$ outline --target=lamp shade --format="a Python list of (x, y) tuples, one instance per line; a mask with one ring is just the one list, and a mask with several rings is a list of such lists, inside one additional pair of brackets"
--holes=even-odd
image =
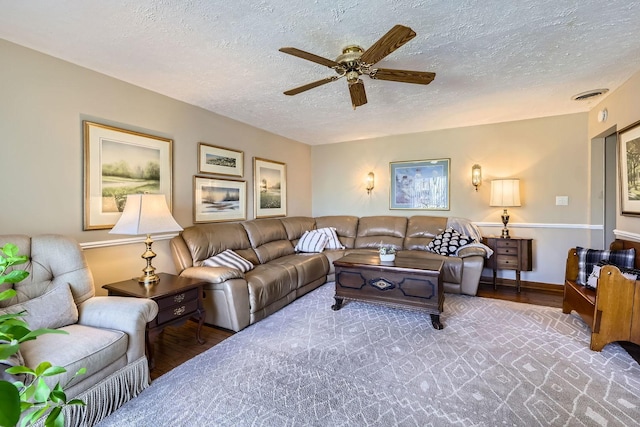
[(165, 232), (171, 232), (182, 231), (183, 229), (175, 220), (172, 216), (168, 208), (164, 194), (132, 194), (127, 196), (126, 204), (123, 212), (119, 220), (109, 232), (111, 234), (138, 235)]
[(500, 179), (500, 180), (491, 180), (491, 191), (490, 206), (503, 207), (510, 207), (521, 206), (520, 196), (519, 179)]

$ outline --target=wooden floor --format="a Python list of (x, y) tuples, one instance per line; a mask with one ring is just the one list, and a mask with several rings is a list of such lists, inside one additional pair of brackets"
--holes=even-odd
[[(159, 337), (155, 345), (155, 366), (151, 372), (151, 378), (155, 379), (177, 366), (221, 342), (233, 334), (232, 331), (206, 326), (202, 327), (202, 337), (206, 342), (200, 346), (196, 341), (196, 323), (189, 321), (180, 327), (167, 327)], [(562, 306), (562, 288), (556, 289), (531, 289), (523, 287), (518, 294), (514, 286), (497, 286), (496, 291), (491, 284), (481, 283), (478, 292), (478, 296), (559, 308)], [(639, 364), (640, 362), (640, 347), (630, 343), (620, 343)]]

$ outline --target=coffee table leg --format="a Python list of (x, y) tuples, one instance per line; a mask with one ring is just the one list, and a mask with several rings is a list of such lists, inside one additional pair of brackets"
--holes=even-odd
[(343, 302), (343, 298), (339, 297), (334, 297), (335, 301), (335, 304), (331, 306), (332, 310), (336, 311), (340, 309), (342, 306)]
[(432, 324), (434, 329), (438, 330), (442, 330), (443, 328), (443, 326), (441, 322), (440, 321), (440, 315), (435, 314), (431, 314), (431, 318)]

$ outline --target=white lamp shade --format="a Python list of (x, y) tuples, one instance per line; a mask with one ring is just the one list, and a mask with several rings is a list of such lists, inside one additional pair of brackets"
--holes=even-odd
[(136, 235), (166, 232), (171, 232), (182, 231), (183, 229), (175, 220), (172, 216), (168, 208), (164, 194), (135, 194), (128, 195), (125, 207), (121, 217), (109, 233), (114, 234)]
[(491, 180), (491, 191), (490, 206), (503, 207), (512, 207), (521, 206), (520, 196), (519, 179), (500, 179), (500, 180)]

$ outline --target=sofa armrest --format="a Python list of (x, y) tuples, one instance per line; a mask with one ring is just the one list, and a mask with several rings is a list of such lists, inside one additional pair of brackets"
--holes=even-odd
[(151, 321), (158, 315), (158, 305), (152, 299), (111, 296), (97, 296), (86, 300), (78, 306), (79, 314), (78, 324), (100, 328), (118, 330), (125, 332), (129, 338), (127, 350), (127, 359), (130, 363), (145, 355), (145, 336), (147, 323)]
[(184, 277), (197, 279), (207, 281), (207, 282), (217, 284), (225, 282), (232, 279), (244, 279), (244, 273), (237, 269), (224, 267), (214, 267), (202, 266), (200, 267), (193, 267), (185, 268), (180, 274), (180, 276)]
[(476, 255), (470, 255), (463, 258), (463, 269), (462, 280), (460, 284), (460, 292), (463, 294), (475, 296), (477, 292), (484, 265), (484, 256)]
[(479, 256), (483, 258), (487, 257), (487, 253), (486, 249), (480, 246), (465, 246), (459, 249), (456, 256), (461, 257), (459, 258), (464, 258), (472, 256)]

